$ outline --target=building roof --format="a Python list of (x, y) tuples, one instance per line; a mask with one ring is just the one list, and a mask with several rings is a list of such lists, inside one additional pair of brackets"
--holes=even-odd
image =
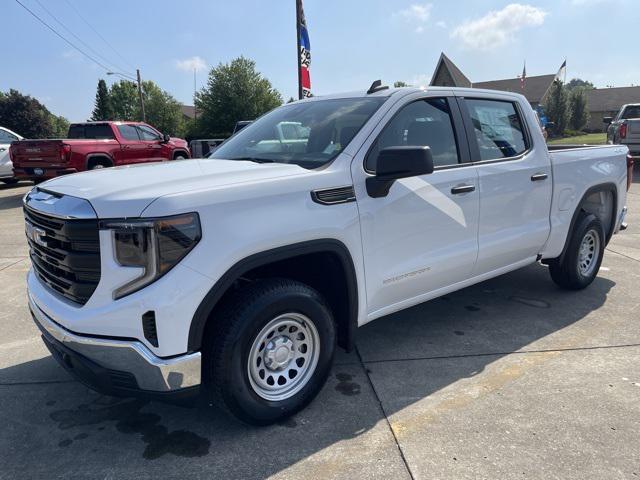
[(472, 86), (476, 88), (499, 90), (523, 94), (530, 103), (540, 103), (543, 99), (551, 86), (555, 77), (554, 73), (549, 75), (530, 76), (526, 77), (523, 89), (520, 78), (514, 78), (481, 82), (474, 82)]
[(587, 101), (588, 109), (593, 112), (600, 112), (615, 111), (619, 110), (622, 105), (632, 103), (640, 103), (640, 86), (628, 87), (606, 88), (586, 90)]
[(436, 85), (436, 82), (439, 77), (439, 73), (445, 73), (451, 78), (454, 84), (452, 85), (437, 85), (439, 86), (472, 87), (472, 83), (454, 63), (442, 51), (430, 83), (431, 86)]
[(193, 106), (185, 105), (181, 105), (181, 111), (184, 116), (189, 118), (191, 119), (195, 118), (195, 107)]

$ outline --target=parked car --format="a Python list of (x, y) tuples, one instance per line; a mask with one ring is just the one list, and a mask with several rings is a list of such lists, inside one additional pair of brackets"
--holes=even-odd
[(640, 156), (640, 103), (637, 104), (631, 104), (623, 105), (615, 117), (604, 117), (603, 122), (608, 124), (607, 133), (607, 143), (612, 144), (619, 144), (626, 145), (629, 149), (632, 156)]
[(13, 163), (15, 178), (39, 181), (65, 174), (114, 166), (188, 158), (190, 157), (186, 141), (164, 135), (149, 125), (137, 122), (89, 122), (70, 124), (67, 139), (49, 140), (23, 140), (13, 143), (10, 150)]
[(189, 144), (192, 158), (203, 158), (207, 156), (211, 152), (215, 150), (226, 139), (198, 139), (196, 140), (192, 140)]
[[(268, 424), (293, 414), (314, 399), (330, 372), (336, 344), (348, 350), (353, 347), (358, 327), (375, 319), (539, 261), (548, 265), (552, 280), (565, 290), (588, 288), (598, 273), (606, 244), (625, 224), (627, 147), (602, 145), (549, 151), (527, 99), (520, 94), (472, 89), (384, 89), (377, 87), (362, 93), (313, 98), (277, 108), (225, 142), (210, 158), (95, 172), (50, 181), (30, 191), (23, 202), (32, 267), (27, 277), (29, 306), (53, 356), (74, 375), (101, 392), (182, 400), (200, 393), (225, 410), (250, 423)], [(309, 130), (304, 148), (273, 147), (280, 122), (299, 124)]]
[(18, 181), (13, 175), (13, 165), (9, 153), (11, 143), (15, 141), (22, 140), (22, 137), (8, 129), (0, 126), (0, 181), (6, 184), (12, 184)]

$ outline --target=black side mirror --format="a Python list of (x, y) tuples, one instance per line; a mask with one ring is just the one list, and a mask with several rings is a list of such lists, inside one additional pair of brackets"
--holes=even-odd
[(405, 178), (423, 175), (433, 173), (434, 167), (432, 155), (429, 146), (397, 146), (386, 148), (380, 151), (376, 160), (376, 173), (374, 177), (370, 177), (366, 179), (367, 193), (373, 198), (377, 198), (386, 196), (395, 180)]
[(170, 140), (170, 136), (167, 134), (163, 134), (162, 139), (162, 143), (168, 143)]
[(609, 116), (605, 116), (607, 117), (603, 117), (603, 123), (607, 124), (611, 124), (613, 120), (613, 117)]

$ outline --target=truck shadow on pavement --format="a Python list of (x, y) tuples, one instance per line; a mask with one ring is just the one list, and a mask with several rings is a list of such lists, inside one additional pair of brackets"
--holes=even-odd
[[(119, 399), (102, 396), (56, 372), (55, 382), (1, 386), (5, 434), (0, 442), (5, 463), (4, 473), (21, 472), (24, 477), (64, 476), (73, 464), (73, 474), (80, 477), (133, 476), (137, 470), (147, 476), (173, 477), (204, 476), (208, 478), (264, 478), (287, 469), (287, 474), (309, 477), (308, 467), (353, 472), (352, 477), (371, 468), (389, 468), (398, 462), (386, 418), (393, 416), (460, 380), (471, 379), (513, 352), (547, 351), (580, 347), (591, 341), (582, 330), (582, 323), (595, 321), (585, 316), (603, 305), (614, 282), (601, 276), (587, 290), (578, 292), (560, 291), (551, 281), (545, 266), (534, 265), (446, 296), (377, 321), (360, 329), (357, 352), (339, 354), (329, 381), (317, 399), (308, 408), (281, 424), (261, 428), (246, 426), (216, 410), (207, 407), (185, 408), (133, 399)], [(53, 360), (47, 357), (4, 369), (1, 378), (42, 379), (44, 372), (53, 372)], [(331, 446), (339, 450), (330, 455), (315, 455)], [(313, 456), (305, 468), (298, 463)], [(572, 328), (569, 334), (560, 330)]]

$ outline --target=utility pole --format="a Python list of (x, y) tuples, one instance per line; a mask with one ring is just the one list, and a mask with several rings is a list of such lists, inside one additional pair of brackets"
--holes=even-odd
[(136, 68), (137, 78), (137, 82), (139, 97), (142, 116), (142, 121), (146, 123), (146, 116), (144, 104), (142, 87), (141, 80), (140, 70)]

